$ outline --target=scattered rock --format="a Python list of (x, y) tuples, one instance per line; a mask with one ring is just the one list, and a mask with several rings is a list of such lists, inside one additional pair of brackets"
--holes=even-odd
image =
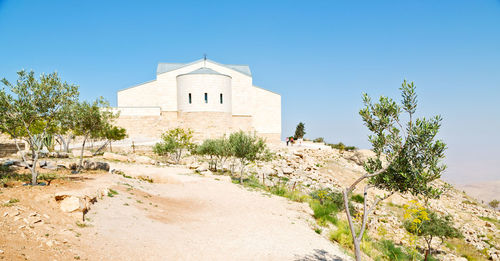
[(128, 161), (128, 157), (123, 155), (113, 153), (109, 152), (105, 152), (103, 155), (103, 158), (107, 160), (114, 160), (126, 162)]
[(153, 164), (153, 165), (157, 162), (149, 157), (145, 156), (137, 156), (133, 158), (133, 161), (140, 164)]
[[(68, 196), (70, 197), (66, 197), (61, 201), (60, 205), (60, 209), (65, 212), (69, 213), (77, 211), (83, 211), (86, 209), (85, 205), (86, 205), (84, 201), (80, 198), (75, 196)], [(57, 197), (56, 195), (56, 199), (57, 201)]]
[(86, 160), (83, 163), (83, 168), (86, 170), (101, 170), (108, 171), (110, 170), (110, 166), (109, 163), (103, 162), (98, 162)]
[(282, 173), (285, 174), (291, 174), (293, 173), (293, 169), (290, 167), (286, 167), (282, 168)]

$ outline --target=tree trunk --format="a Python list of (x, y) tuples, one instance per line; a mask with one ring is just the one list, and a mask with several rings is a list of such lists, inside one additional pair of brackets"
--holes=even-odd
[(74, 136), (73, 135), (69, 135), (67, 142), (65, 142), (64, 151), (64, 152), (69, 153), (69, 148), (71, 141), (72, 140)]
[(82, 145), (82, 147), (80, 157), (80, 161), (79, 165), (78, 172), (83, 168), (83, 157), (85, 145), (86, 141), (88, 137), (88, 135), (85, 135)]
[(428, 259), (429, 254), (430, 256), (431, 251), (431, 247), (432, 237), (428, 240), (426, 240), (428, 247), (428, 249), (426, 251), (424, 261), (427, 261)]
[(348, 221), (354, 246), (355, 255), (356, 261), (361, 261), (360, 241), (357, 240), (357, 238), (354, 226), (350, 212), (349, 208), (348, 199), (348, 189), (345, 189), (343, 192), (344, 205), (346, 214)]
[(109, 140), (110, 152), (112, 152), (112, 142), (110, 141)]
[(243, 161), (241, 161), (241, 165), (240, 180), (240, 184), (244, 183), (243, 182), (243, 180), (244, 166)]
[(34, 185), (38, 184), (37, 183), (37, 177), (38, 175), (36, 170), (36, 166), (38, 159), (38, 154), (34, 148), (33, 146), (32, 148), (32, 166), (30, 169), (32, 176), (31, 184)]

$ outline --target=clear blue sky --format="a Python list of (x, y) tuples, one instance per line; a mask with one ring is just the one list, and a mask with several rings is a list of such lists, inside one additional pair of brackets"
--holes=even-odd
[(47, 73), (57, 70), (65, 80), (80, 85), (81, 96), (87, 100), (103, 95), (115, 106), (117, 90), (154, 79), (157, 62), (189, 62), (201, 58), (205, 52), (210, 59), (223, 63), (248, 64), (252, 70), (256, 85), (282, 94), (283, 134), (292, 134), (297, 123), (304, 121), (308, 138), (323, 137), (330, 142), (341, 142), (368, 149), (367, 132), (357, 113), (361, 106), (361, 93), (366, 92), (373, 96), (388, 95), (399, 99), (398, 88), (404, 78), (417, 83), (421, 116), (440, 114), (445, 118), (441, 137), (448, 143), (446, 180), (459, 182), (500, 179), (500, 105), (500, 1), (288, 1), (0, 1), (0, 76), (15, 80), (15, 72), (23, 68)]

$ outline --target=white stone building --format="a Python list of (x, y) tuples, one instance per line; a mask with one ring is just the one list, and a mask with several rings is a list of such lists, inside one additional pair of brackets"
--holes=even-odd
[(118, 91), (117, 96), (118, 108), (113, 108), (121, 114), (116, 124), (126, 128), (130, 138), (159, 138), (161, 134), (168, 129), (178, 127), (189, 128), (194, 131), (195, 139), (199, 140), (210, 137), (216, 137), (240, 130), (254, 132), (261, 136), (266, 137), (269, 142), (278, 142), (281, 134), (281, 95), (253, 85), (251, 72), (248, 65), (231, 65), (221, 64), (210, 60), (202, 59), (189, 63), (158, 63), (156, 79), (151, 81)]

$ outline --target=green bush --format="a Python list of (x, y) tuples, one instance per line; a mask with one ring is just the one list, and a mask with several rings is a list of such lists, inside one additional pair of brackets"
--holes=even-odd
[(330, 235), (329, 239), (338, 243), (345, 248), (349, 249), (353, 249), (353, 244), (349, 226), (346, 221), (339, 221), (337, 224), (337, 230), (331, 232)]
[[(311, 192), (310, 195), (313, 199), (317, 199), (321, 204), (326, 204), (333, 205), (337, 207), (338, 211), (342, 211), (344, 210), (344, 206), (343, 195), (339, 192), (334, 192), (328, 189), (322, 189)], [(351, 213), (355, 213), (356, 211), (350, 202), (349, 203), (349, 209)]]
[(388, 258), (388, 260), (395, 261), (412, 260), (412, 256), (407, 254), (404, 250), (400, 247), (395, 246), (393, 242), (389, 240), (383, 240), (379, 242), (378, 246), (378, 250), (383, 254), (385, 258)]
[(329, 146), (335, 149), (337, 149), (341, 151), (352, 151), (357, 149), (357, 147), (353, 146), (347, 146), (345, 145), (341, 142), (340, 142), (336, 144), (326, 144)]
[(363, 204), (364, 202), (364, 197), (362, 195), (358, 194), (355, 194), (351, 196), (351, 200), (355, 202)]
[(320, 137), (316, 138), (312, 141), (315, 143), (323, 143), (324, 142), (324, 138), (323, 137)]
[(189, 129), (186, 130), (179, 128), (169, 130), (162, 134), (162, 142), (156, 143), (153, 148), (153, 152), (160, 156), (170, 156), (175, 162), (177, 165), (180, 161), (182, 156), (182, 151), (191, 149), (193, 145), (192, 141), (193, 131)]
[(321, 224), (326, 225), (327, 221), (333, 224), (337, 224), (338, 220), (336, 216), (336, 215), (339, 211), (338, 207), (335, 205), (331, 203), (325, 203), (321, 204), (318, 200), (311, 200), (310, 202), (310, 206), (314, 213), (315, 220), (316, 218), (319, 224)]

